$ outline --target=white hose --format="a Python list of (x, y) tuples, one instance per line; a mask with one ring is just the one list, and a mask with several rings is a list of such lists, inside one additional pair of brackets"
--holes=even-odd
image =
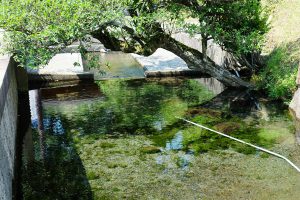
[(293, 162), (292, 162), (287, 158), (279, 154), (266, 149), (252, 144), (239, 139), (233, 137), (220, 132), (214, 130), (199, 124), (193, 122), (185, 119), (183, 118), (175, 117), (177, 118), (194, 125), (199, 127), (210, 131), (218, 134), (228, 138), (244, 144), (252, 147), (267, 153), (280, 158), (286, 161), (287, 162), (294, 168), (299, 172), (300, 172), (299, 166), (298, 168)]

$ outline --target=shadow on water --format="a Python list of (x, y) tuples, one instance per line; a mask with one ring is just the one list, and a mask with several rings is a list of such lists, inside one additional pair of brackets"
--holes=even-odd
[[(253, 144), (267, 148), (271, 148), (281, 140), (286, 137), (292, 132), (293, 128), (288, 112), (287, 107), (282, 102), (274, 101), (269, 101), (261, 97), (257, 94), (252, 94), (246, 90), (233, 90), (227, 89), (208, 101), (189, 108), (186, 112), (184, 117), (192, 121), (237, 138)], [(233, 149), (238, 152), (245, 154), (256, 154), (259, 152), (253, 148), (249, 147), (203, 129), (193, 126), (187, 125), (177, 121), (172, 125), (167, 126), (163, 131), (166, 134), (158, 134), (151, 136), (156, 144), (170, 150), (170, 144), (172, 150), (185, 150), (188, 152), (203, 153), (214, 150), (218, 150)], [(172, 146), (178, 146), (181, 148), (172, 148)], [(264, 154), (262, 156), (268, 156)]]
[(32, 160), (25, 156), (24, 158), (23, 173), (23, 189), (24, 199), (50, 199), (92, 199), (92, 195), (91, 188), (87, 179), (85, 169), (78, 154), (77, 153), (72, 142), (72, 138), (65, 132), (63, 123), (59, 116), (52, 116), (43, 112), (40, 89), (34, 91), (30, 91), (31, 115), (32, 121), (32, 138), (34, 142), (34, 157)]

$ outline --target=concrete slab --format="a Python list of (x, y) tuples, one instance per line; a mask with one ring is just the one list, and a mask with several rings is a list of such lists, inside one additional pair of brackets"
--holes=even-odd
[(54, 75), (61, 74), (68, 74), (72, 75), (84, 72), (82, 60), (81, 55), (80, 53), (61, 53), (54, 56), (47, 65), (37, 70), (29, 69), (28, 70), (29, 73), (38, 74), (56, 74)]
[(155, 51), (155, 53), (147, 57), (142, 56), (135, 54), (131, 54), (143, 67), (145, 71), (175, 71), (190, 70), (184, 60), (183, 60), (179, 57), (173, 53), (164, 49), (160, 48)]
[(157, 49), (155, 53), (147, 57), (138, 55), (136, 54), (131, 54), (143, 68), (146, 77), (150, 77), (171, 76), (190, 76), (199, 75), (203, 74), (201, 72), (189, 69), (188, 66), (185, 61), (173, 53), (167, 50), (160, 48), (158, 49)]
[(56, 55), (55, 55), (45, 67), (41, 67), (41, 68), (37, 70), (33, 69), (27, 69), (29, 80), (29, 81), (38, 82), (52, 82), (59, 81), (82, 80), (93, 80), (93, 74), (84, 71), (82, 59), (80, 53), (61, 53)]
[(40, 74), (73, 74), (82, 73), (84, 72), (82, 60), (81, 55), (80, 53), (62, 53), (54, 56), (46, 66), (38, 70)]
[(3, 84), (4, 79), (7, 69), (9, 65), (9, 58), (4, 58), (0, 59), (0, 91), (1, 89), (1, 88)]

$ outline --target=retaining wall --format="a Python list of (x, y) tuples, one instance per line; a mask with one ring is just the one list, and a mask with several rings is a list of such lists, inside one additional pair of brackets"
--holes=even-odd
[(299, 62), (298, 72), (296, 82), (298, 88), (293, 97), (292, 101), (290, 102), (289, 109), (294, 121), (295, 127), (295, 134), (298, 144), (300, 144), (300, 64)]
[[(225, 51), (217, 44), (212, 41), (214, 40), (209, 40), (208, 43), (206, 55), (218, 65), (223, 67), (227, 67), (229, 68), (235, 65), (235, 62), (232, 55), (226, 51)], [(189, 47), (197, 50), (201, 52), (202, 52), (201, 36), (199, 35), (192, 37), (187, 33), (181, 32), (172, 35), (173, 38)]]
[(17, 125), (18, 117), (18, 97), (17, 84), (15, 70), (14, 62), (7, 57), (2, 57), (0, 60), (0, 200), (8, 200), (12, 199), (13, 195), (13, 184), (15, 164), (16, 148)]

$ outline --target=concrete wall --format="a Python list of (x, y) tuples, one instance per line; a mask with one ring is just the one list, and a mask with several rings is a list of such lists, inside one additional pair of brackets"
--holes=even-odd
[(1, 57), (0, 60), (0, 200), (8, 200), (12, 199), (13, 194), (13, 188), (12, 184), (14, 176), (16, 144), (17, 127), (18, 111), (18, 98), (17, 85), (15, 71), (15, 67), (8, 57)]
[(300, 144), (300, 64), (299, 62), (298, 72), (296, 82), (298, 88), (293, 97), (292, 101), (290, 102), (289, 109), (294, 121), (295, 127), (295, 134), (298, 144)]
[[(211, 40), (209, 40), (208, 43), (207, 52), (207, 56), (217, 64), (223, 67), (230, 67), (235, 64), (234, 63), (232, 55), (226, 51), (222, 50), (222, 48)], [(173, 38), (189, 47), (197, 50), (201, 52), (202, 52), (201, 35), (196, 35), (192, 37), (187, 33), (181, 32), (172, 35)]]

